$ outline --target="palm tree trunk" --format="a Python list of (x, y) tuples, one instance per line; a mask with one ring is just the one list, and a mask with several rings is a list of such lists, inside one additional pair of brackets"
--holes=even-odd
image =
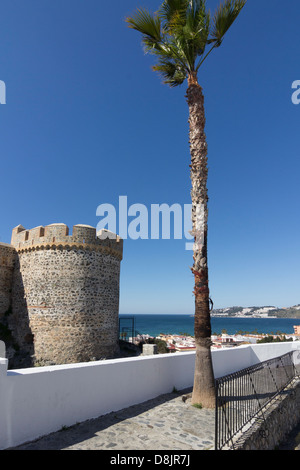
[(192, 204), (192, 222), (194, 241), (194, 264), (192, 270), (195, 282), (194, 294), (195, 298), (195, 324), (194, 328), (196, 348), (194, 383), (192, 398), (192, 404), (201, 403), (203, 407), (210, 408), (215, 407), (215, 388), (211, 352), (211, 336), (210, 305), (208, 279), (207, 248), (208, 199), (207, 192), (207, 147), (205, 131), (205, 123), (204, 100), (202, 89), (198, 83), (196, 75), (189, 75), (186, 98), (189, 108), (189, 113), (191, 165), (191, 178), (192, 188), (191, 192)]

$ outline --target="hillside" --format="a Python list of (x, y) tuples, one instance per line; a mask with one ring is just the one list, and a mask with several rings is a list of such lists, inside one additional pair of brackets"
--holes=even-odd
[(278, 309), (274, 310), (273, 313), (276, 317), (293, 318), (300, 318), (300, 306), (298, 305), (293, 307)]
[(294, 306), (285, 308), (279, 308), (274, 306), (270, 306), (256, 307), (258, 306), (248, 307), (236, 306), (219, 309), (214, 309), (212, 312), (212, 316), (225, 317), (261, 317), (268, 318), (266, 317), (287, 318), (300, 318), (300, 304)]

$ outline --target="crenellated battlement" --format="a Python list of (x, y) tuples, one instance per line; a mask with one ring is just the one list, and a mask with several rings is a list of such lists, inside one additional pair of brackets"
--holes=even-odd
[(29, 230), (25, 229), (22, 225), (15, 227), (12, 232), (11, 245), (19, 252), (40, 249), (52, 249), (56, 248), (63, 249), (85, 249), (104, 252), (116, 257), (121, 260), (123, 256), (123, 240), (118, 236), (107, 231), (103, 230), (97, 234), (95, 228), (91, 226), (79, 224), (73, 226), (72, 236), (69, 233), (69, 227), (61, 223), (44, 226), (39, 226)]

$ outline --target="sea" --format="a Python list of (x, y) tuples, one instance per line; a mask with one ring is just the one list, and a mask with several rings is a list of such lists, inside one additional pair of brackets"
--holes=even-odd
[[(125, 330), (129, 331), (133, 328), (138, 334), (147, 334), (154, 337), (162, 333), (167, 334), (179, 334), (194, 335), (194, 316), (186, 314), (138, 314), (132, 315), (128, 314), (120, 314), (120, 331)], [(294, 333), (293, 325), (300, 325), (300, 319), (284, 318), (274, 318), (222, 317), (211, 317), (212, 334), (218, 334), (225, 332), (230, 335), (246, 333), (269, 334), (289, 334)]]

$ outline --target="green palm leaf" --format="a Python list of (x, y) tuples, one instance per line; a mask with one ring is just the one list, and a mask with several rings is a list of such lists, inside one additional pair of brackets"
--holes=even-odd
[(246, 3), (246, 0), (226, 0), (224, 4), (219, 6), (219, 8), (217, 9), (213, 19), (213, 28), (211, 34), (212, 38), (217, 44), (217, 46), (221, 45), (224, 36), (235, 20)]
[[(245, 4), (247, 0), (226, 0), (217, 10), (212, 20), (206, 6), (206, 0), (164, 0), (159, 10), (153, 14), (146, 9), (138, 8), (134, 15), (125, 19), (129, 27), (136, 30), (142, 34), (142, 41), (146, 53), (150, 53), (158, 58), (158, 64), (152, 68), (163, 76), (164, 82), (173, 87), (181, 84), (191, 74), (195, 74), (204, 61), (215, 47), (219, 47), (225, 34), (233, 23)], [(210, 50), (206, 54), (206, 45), (212, 45)]]
[(187, 75), (185, 70), (181, 66), (178, 62), (165, 59), (160, 59), (158, 64), (152, 67), (153, 70), (158, 72), (163, 78), (163, 83), (167, 84), (171, 87), (175, 87), (181, 85), (185, 80)]
[(161, 33), (161, 21), (159, 15), (152, 15), (148, 10), (144, 9), (138, 9), (133, 17), (127, 17), (126, 21), (129, 27), (138, 31), (148, 38), (148, 40), (152, 40), (152, 42), (158, 42), (162, 40)]
[(164, 22), (165, 28), (170, 32), (174, 28), (176, 29), (179, 25), (184, 26), (186, 17), (187, 10), (189, 6), (190, 2), (189, 0), (165, 0), (158, 11), (160, 16)]

